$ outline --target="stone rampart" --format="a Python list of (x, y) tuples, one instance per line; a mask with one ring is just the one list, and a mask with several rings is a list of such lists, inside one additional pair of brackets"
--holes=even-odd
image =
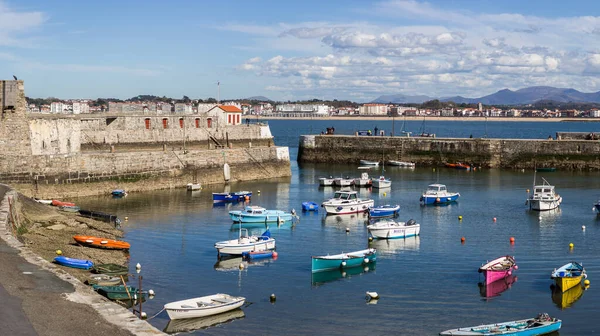
[(298, 162), (314, 162), (359, 163), (360, 159), (380, 161), (394, 160), (411, 161), (421, 165), (438, 166), (448, 162), (464, 162), (477, 166), (495, 168), (513, 168), (517, 169), (539, 167), (552, 167), (575, 170), (581, 169), (590, 170), (600, 170), (600, 141), (577, 140), (496, 139), (430, 138), (408, 137), (307, 135), (300, 138)]

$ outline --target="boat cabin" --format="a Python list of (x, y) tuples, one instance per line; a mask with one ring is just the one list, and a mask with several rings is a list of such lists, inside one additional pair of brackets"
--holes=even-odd
[(426, 194), (434, 194), (443, 193), (447, 191), (446, 186), (442, 184), (430, 184), (427, 189)]
[(357, 198), (357, 192), (355, 191), (349, 191), (342, 190), (335, 192), (333, 199), (348, 200), (356, 200)]
[(259, 214), (264, 214), (266, 211), (266, 209), (262, 207), (256, 206), (247, 206), (244, 210), (243, 214), (250, 214), (254, 215)]

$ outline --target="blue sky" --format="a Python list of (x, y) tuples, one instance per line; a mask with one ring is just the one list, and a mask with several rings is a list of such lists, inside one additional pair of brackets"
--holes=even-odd
[(421, 94), (440, 97), (458, 95), (477, 97), (505, 88), (515, 89), (536, 85), (570, 87), (587, 92), (600, 91), (600, 1), (517, 1), (463, 0), (432, 1), (402, 0), (374, 1), (177, 1), (96, 1), (0, 0), (0, 79), (11, 79), (13, 74), (26, 81), (26, 95), (33, 97), (84, 98), (110, 97), (127, 98), (141, 94), (177, 97), (207, 98), (217, 96), (217, 81), (221, 82), (221, 99), (262, 95), (276, 100), (317, 99), (348, 99), (361, 102), (371, 100), (383, 94)]

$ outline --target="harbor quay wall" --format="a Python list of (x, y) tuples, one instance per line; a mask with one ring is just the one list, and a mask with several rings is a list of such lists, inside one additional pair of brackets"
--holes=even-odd
[(0, 158), (0, 180), (16, 188), (24, 194), (31, 197), (48, 198), (109, 194), (111, 190), (119, 188), (131, 192), (184, 187), (189, 183), (214, 184), (225, 183), (224, 170), (224, 162), (230, 166), (230, 182), (261, 179), (288, 178), (291, 174), (288, 147), (260, 147), (258, 148), (240, 148), (212, 150), (164, 151), (97, 153), (83, 153), (71, 155), (41, 156), (4, 156)]
[(512, 139), (397, 137), (375, 136), (315, 135), (305, 135), (300, 137), (298, 156), (298, 162), (326, 163), (350, 163), (359, 164), (359, 160), (385, 161), (390, 160), (408, 161), (427, 166), (438, 166), (448, 162), (463, 162), (479, 167), (517, 169), (541, 167), (554, 167), (567, 170), (600, 170), (600, 141), (582, 140), (558, 140)]

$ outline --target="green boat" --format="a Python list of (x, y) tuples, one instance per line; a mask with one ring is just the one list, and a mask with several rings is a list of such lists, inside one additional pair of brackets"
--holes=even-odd
[(116, 264), (101, 264), (97, 265), (92, 266), (92, 272), (100, 274), (111, 275), (115, 276), (128, 274), (128, 268), (129, 267)]
[(554, 167), (543, 167), (541, 168), (536, 168), (536, 172), (555, 172), (556, 170), (556, 168)]
[[(126, 287), (122, 285), (118, 286), (95, 286), (94, 284), (93, 288), (94, 287), (98, 293), (112, 300), (124, 300), (128, 299), (137, 298), (140, 294), (137, 288), (132, 286), (128, 286)], [(148, 292), (142, 292), (142, 296), (146, 296)]]

